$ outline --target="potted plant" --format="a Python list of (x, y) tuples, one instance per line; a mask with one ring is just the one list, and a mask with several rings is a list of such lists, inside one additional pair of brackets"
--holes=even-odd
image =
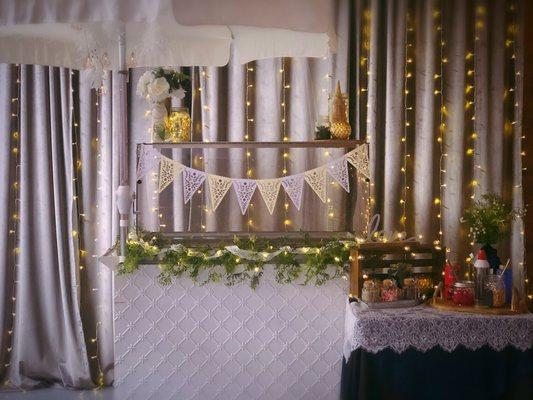
[(476, 243), (481, 244), (487, 256), (487, 260), (493, 269), (499, 268), (500, 262), (497, 252), (491, 245), (498, 243), (503, 236), (507, 233), (510, 223), (517, 217), (523, 214), (523, 209), (514, 209), (511, 204), (503, 200), (500, 196), (493, 194), (484, 194), (480, 200), (473, 203), (465, 212), (462, 220), (468, 228)]

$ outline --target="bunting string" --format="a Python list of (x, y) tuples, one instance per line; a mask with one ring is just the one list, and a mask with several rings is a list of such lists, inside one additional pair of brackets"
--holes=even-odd
[(316, 168), (301, 173), (270, 179), (248, 179), (232, 178), (209, 173), (188, 167), (163, 155), (149, 145), (143, 145), (140, 150), (137, 172), (137, 178), (141, 179), (151, 171), (159, 169), (159, 183), (158, 188), (159, 194), (181, 175), (182, 175), (184, 203), (189, 202), (193, 195), (203, 183), (207, 182), (213, 212), (219, 206), (231, 187), (234, 188), (242, 214), (246, 213), (257, 188), (268, 209), (269, 213), (273, 214), (279, 195), (280, 187), (282, 187), (297, 209), (300, 211), (305, 181), (322, 202), (326, 202), (328, 175), (343, 188), (346, 192), (350, 193), (348, 164), (352, 165), (360, 176), (370, 179), (370, 173), (368, 153), (368, 144), (362, 144), (344, 155)]

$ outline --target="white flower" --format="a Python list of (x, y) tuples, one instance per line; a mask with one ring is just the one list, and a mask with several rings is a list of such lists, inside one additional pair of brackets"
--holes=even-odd
[(182, 99), (185, 97), (186, 92), (181, 86), (177, 89), (175, 89), (170, 92), (170, 96), (181, 100)]
[(159, 102), (164, 100), (169, 97), (169, 91), (170, 87), (168, 81), (163, 77), (154, 79), (151, 83), (149, 83), (147, 87), (148, 95), (152, 102)]
[(144, 98), (146, 98), (148, 94), (148, 85), (153, 82), (154, 78), (152, 71), (147, 71), (139, 78), (136, 91), (138, 95)]

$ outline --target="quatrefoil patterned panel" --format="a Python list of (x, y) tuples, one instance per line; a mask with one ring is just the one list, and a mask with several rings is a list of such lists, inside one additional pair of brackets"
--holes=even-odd
[(145, 267), (135, 274), (115, 277), (115, 394), (119, 399), (160, 400), (170, 399), (189, 400), (233, 399), (252, 400), (300, 400), (338, 399), (339, 395), (345, 311), (346, 281), (338, 280), (321, 287), (277, 284), (271, 269), (267, 267), (260, 286), (255, 290), (243, 284), (230, 287), (219, 284), (196, 286), (186, 278), (177, 279), (171, 285), (161, 286), (157, 281), (157, 267)]

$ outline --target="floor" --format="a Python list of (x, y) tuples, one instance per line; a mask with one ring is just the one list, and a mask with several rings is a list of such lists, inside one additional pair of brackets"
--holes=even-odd
[(41, 389), (22, 392), (0, 392), (0, 399), (3, 400), (121, 400), (114, 395), (114, 388), (107, 388), (95, 390), (86, 390), (82, 391), (72, 390), (68, 390), (61, 388), (50, 388), (46, 389)]

